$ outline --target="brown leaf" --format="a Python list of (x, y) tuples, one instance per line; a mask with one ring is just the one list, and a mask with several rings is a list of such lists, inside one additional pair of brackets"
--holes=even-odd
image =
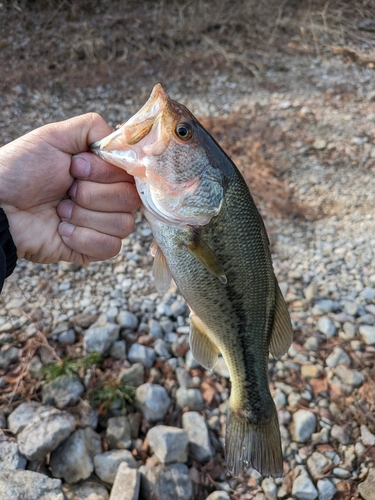
[(189, 475), (192, 481), (197, 484), (200, 484), (201, 480), (201, 476), (200, 473), (196, 467), (191, 467), (189, 470)]
[(216, 389), (210, 385), (207, 381), (203, 381), (201, 385), (201, 391), (203, 399), (209, 404), (211, 403), (215, 395), (216, 391)]
[(328, 381), (326, 377), (322, 377), (324, 378), (318, 378), (312, 379), (310, 380), (310, 384), (313, 390), (314, 396), (318, 395), (322, 392), (324, 392), (328, 390)]
[(224, 471), (224, 468), (220, 460), (216, 457), (215, 457), (209, 461), (202, 469), (203, 470), (214, 480), (220, 479), (219, 478)]

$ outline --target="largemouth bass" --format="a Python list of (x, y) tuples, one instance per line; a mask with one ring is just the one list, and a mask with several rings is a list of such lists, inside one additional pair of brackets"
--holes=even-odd
[(251, 465), (263, 475), (282, 476), (283, 461), (277, 411), (268, 386), (268, 366), (269, 352), (277, 358), (285, 353), (292, 341), (292, 329), (289, 314), (274, 273), (265, 226), (244, 180), (234, 164), (187, 108), (171, 99), (159, 83), (142, 109), (109, 136), (91, 145), (92, 151), (107, 161), (124, 169), (134, 177), (143, 205), (144, 213), (151, 226), (155, 240), (151, 250), (154, 257), (153, 273), (157, 289), (162, 292), (167, 290), (173, 277), (191, 310), (190, 346), (195, 360), (208, 369), (213, 368), (220, 352), (227, 363), (232, 384), (226, 427), (225, 451), (228, 470), (234, 475), (240, 475)]

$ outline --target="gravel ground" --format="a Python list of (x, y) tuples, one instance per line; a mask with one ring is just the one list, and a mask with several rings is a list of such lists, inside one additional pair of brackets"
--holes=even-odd
[[(0, 500), (9, 496), (9, 484), (32, 497), (31, 482), (40, 498), (89, 498), (109, 498), (131, 498), (228, 499), (281, 499), (320, 500), (361, 498), (367, 500), (375, 499), (375, 389), (374, 374), (375, 330), (375, 207), (375, 90), (373, 69), (350, 64), (338, 57), (316, 58), (283, 56), (269, 61), (262, 81), (239, 79), (230, 74), (212, 73), (202, 86), (170, 81), (162, 82), (169, 94), (187, 105), (195, 114), (214, 120), (236, 116), (254, 122), (265, 155), (280, 167), (302, 215), (281, 218), (265, 210), (272, 191), (257, 197), (271, 237), (275, 270), (290, 310), (294, 329), (294, 341), (287, 354), (279, 360), (270, 359), (270, 381), (281, 424), (285, 475), (283, 479), (264, 479), (251, 468), (245, 477), (234, 478), (226, 473), (222, 452), (226, 409), (230, 386), (226, 368), (221, 362), (209, 373), (192, 360), (188, 344), (188, 310), (174, 285), (163, 295), (156, 293), (151, 275), (151, 231), (139, 212), (135, 232), (124, 240), (119, 257), (82, 268), (73, 264), (37, 265), (21, 261), (2, 292), (0, 314), (0, 384), (2, 388), (0, 420), (4, 435), (0, 444), (0, 480)], [(137, 89), (131, 82), (124, 82), (124, 88), (102, 87), (76, 90), (68, 95), (33, 91), (21, 85), (0, 94), (0, 141), (4, 143), (40, 125), (91, 110), (99, 112), (113, 125), (123, 121), (141, 105), (155, 82), (151, 81)], [(138, 388), (126, 416), (118, 400), (96, 410), (87, 403), (89, 392), (107, 379)], [(86, 356), (98, 350), (103, 358), (94, 365), (80, 365), (73, 377), (47, 382), (39, 369), (57, 358)]]

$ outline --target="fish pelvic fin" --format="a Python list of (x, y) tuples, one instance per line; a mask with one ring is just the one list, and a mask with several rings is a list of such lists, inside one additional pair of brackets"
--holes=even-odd
[(278, 358), (282, 356), (289, 348), (293, 339), (293, 331), (288, 308), (276, 279), (275, 277), (276, 286), (275, 293), (275, 312), (272, 332), (269, 345), (269, 349), (273, 357)]
[(204, 331), (204, 326), (196, 314), (190, 314), (190, 320), (191, 320), (189, 341), (193, 356), (201, 365), (207, 369), (212, 369), (217, 362), (219, 350), (216, 345), (212, 342)]
[(150, 249), (151, 254), (154, 258), (152, 272), (156, 288), (158, 292), (163, 293), (167, 291), (170, 286), (172, 279), (172, 275), (168, 265), (165, 257), (163, 253), (156, 243), (157, 242), (153, 242)]
[(280, 432), (276, 408), (275, 408), (268, 421), (257, 424), (250, 423), (247, 418), (236, 412), (229, 405), (227, 417), (227, 423), (225, 443), (225, 448), (226, 462), (228, 470), (232, 475), (237, 476), (242, 474), (251, 466), (264, 476), (278, 477), (282, 477), (283, 473), (283, 461)]

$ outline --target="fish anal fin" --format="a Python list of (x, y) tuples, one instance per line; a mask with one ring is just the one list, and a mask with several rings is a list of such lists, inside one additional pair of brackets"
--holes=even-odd
[(227, 467), (230, 473), (237, 476), (242, 474), (251, 466), (264, 476), (282, 477), (283, 473), (283, 461), (280, 432), (278, 421), (277, 413), (275, 408), (268, 421), (257, 424), (253, 424), (240, 414), (234, 411), (229, 404), (227, 417), (227, 421), (225, 443), (225, 455)]
[(154, 241), (151, 247), (151, 253), (154, 257), (153, 267), (152, 272), (154, 278), (156, 289), (161, 293), (165, 293), (171, 285), (172, 275), (164, 255), (160, 249)]
[(215, 344), (211, 341), (204, 331), (204, 327), (198, 317), (194, 313), (190, 317), (191, 320), (189, 341), (193, 356), (201, 365), (207, 369), (212, 369), (217, 362), (219, 350)]
[(183, 243), (189, 251), (206, 269), (220, 280), (223, 284), (227, 284), (227, 279), (222, 265), (214, 253), (211, 249), (199, 236), (195, 231), (192, 231), (191, 236), (191, 241)]
[(287, 351), (291, 344), (293, 339), (293, 330), (287, 306), (279, 286), (275, 277), (276, 284), (275, 311), (273, 327), (269, 345), (269, 349), (271, 353), (275, 358), (279, 358), (281, 356)]

